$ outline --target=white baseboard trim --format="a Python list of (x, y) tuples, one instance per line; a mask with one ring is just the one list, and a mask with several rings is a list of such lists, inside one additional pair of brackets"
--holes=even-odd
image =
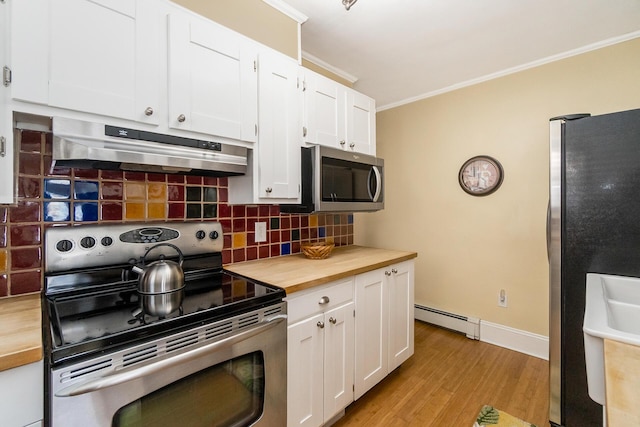
[(536, 357), (545, 360), (549, 360), (549, 341), (548, 337), (490, 322), (482, 320), (480, 322), (480, 341), (496, 345)]
[(458, 315), (440, 310), (416, 304), (414, 305), (414, 318), (419, 320), (452, 330), (464, 333), (468, 338), (478, 340), (480, 336), (480, 319)]

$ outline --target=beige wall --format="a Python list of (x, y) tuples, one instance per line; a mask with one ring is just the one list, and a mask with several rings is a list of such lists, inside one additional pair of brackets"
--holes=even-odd
[(174, 0), (172, 1), (244, 35), (298, 60), (298, 24), (293, 20), (260, 0)]
[[(545, 225), (548, 194), (548, 119), (557, 115), (586, 112), (598, 114), (640, 107), (640, 38), (378, 113), (377, 118), (377, 154), (386, 160), (386, 210), (371, 214), (357, 214), (355, 222), (355, 243), (414, 251), (419, 253), (416, 263), (416, 303), (548, 336), (548, 265), (546, 255)], [(502, 163), (505, 173), (504, 183), (496, 193), (485, 197), (473, 197), (460, 190), (457, 177), (462, 162), (478, 154), (492, 155)], [(508, 308), (497, 307), (497, 295), (500, 288), (507, 289)]]

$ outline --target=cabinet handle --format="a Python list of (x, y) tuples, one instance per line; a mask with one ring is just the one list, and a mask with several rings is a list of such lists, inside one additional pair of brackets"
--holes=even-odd
[(330, 317), (329, 321), (330, 323), (335, 325), (337, 323), (337, 319), (336, 319), (332, 317)]
[(267, 187), (265, 191), (266, 191), (267, 194), (270, 194), (272, 192), (272, 188), (271, 187)]
[(152, 116), (154, 112), (153, 108), (151, 107), (147, 107), (144, 112), (146, 116)]
[(393, 268), (392, 271), (392, 273), (397, 274), (398, 272), (399, 271), (395, 268)]
[(330, 302), (330, 300), (328, 296), (324, 296), (322, 297), (321, 297), (318, 303), (319, 304), (321, 305), (326, 304)]
[(5, 157), (6, 153), (6, 140), (4, 136), (2, 137), (0, 137), (0, 157)]
[(352, 142), (352, 143), (349, 144), (349, 147), (353, 149), (354, 149), (355, 145), (356, 144)]
[(340, 143), (340, 145), (344, 147), (344, 145), (347, 143), (343, 140), (341, 140)]
[(306, 137), (307, 135), (307, 127), (303, 127), (303, 137)]
[(321, 328), (321, 329), (325, 327), (325, 326), (324, 322), (320, 321), (318, 321), (317, 324), (318, 327)]
[(180, 114), (177, 119), (180, 123), (184, 122), (186, 120), (186, 116), (184, 114)]
[(387, 276), (391, 276), (391, 272), (389, 271), (385, 271), (384, 275), (385, 274)]

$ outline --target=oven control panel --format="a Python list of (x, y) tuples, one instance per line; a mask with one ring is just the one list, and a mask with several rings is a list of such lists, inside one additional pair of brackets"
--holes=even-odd
[[(46, 230), (44, 246), (45, 272), (67, 271), (81, 268), (103, 266), (128, 263), (131, 259), (139, 260), (153, 246), (164, 243), (170, 243), (178, 247), (184, 256), (220, 252), (223, 248), (223, 236), (222, 227), (219, 222), (196, 222), (194, 223), (133, 224), (117, 224), (83, 225), (75, 227), (55, 227)], [(151, 260), (156, 259), (161, 255), (169, 257), (176, 256), (176, 251), (170, 247), (163, 245), (149, 254)]]

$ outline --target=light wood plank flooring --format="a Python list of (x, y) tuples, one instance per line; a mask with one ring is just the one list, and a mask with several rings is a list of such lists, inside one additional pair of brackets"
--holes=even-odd
[(548, 362), (537, 358), (489, 344), (469, 339), (462, 335), (421, 322), (416, 320), (415, 331), (415, 353), (410, 359), (362, 397), (347, 408), (345, 416), (336, 423), (334, 427), (361, 426), (372, 426), (471, 427), (481, 407), (486, 403), (540, 427), (548, 426)]

